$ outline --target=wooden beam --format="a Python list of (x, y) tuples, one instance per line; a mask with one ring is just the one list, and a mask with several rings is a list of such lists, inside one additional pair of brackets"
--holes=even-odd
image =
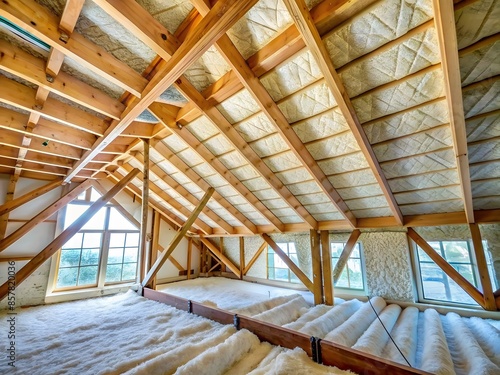
[(188, 218), (181, 229), (176, 234), (172, 241), (169, 245), (167, 249), (163, 252), (153, 265), (151, 269), (149, 270), (141, 284), (144, 287), (148, 286), (151, 282), (152, 278), (156, 275), (159, 270), (183, 238), (203, 208), (208, 202), (214, 191), (211, 187), (205, 194), (197, 206)]
[(331, 257), (329, 234), (328, 230), (321, 230), (320, 233), (321, 248), (322, 262), (322, 268), (324, 295), (324, 304), (332, 306), (334, 303), (334, 289), (332, 280)]
[(493, 311), (497, 310), (496, 304), (491, 281), (485, 256), (480, 230), (478, 224), (469, 224), (475, 257), (476, 259), (480, 277), (480, 281), (484, 298), (484, 305), (485, 309)]
[(324, 76), (327, 85), (331, 91), (354, 136), (374, 175), (386, 199), (390, 209), (399, 224), (403, 224), (403, 216), (400, 210), (374, 152), (358, 118), (350, 99), (340, 78), (335, 69), (312, 18), (307, 6), (303, 0), (283, 0), (295, 23), (311, 52), (315, 58)]
[(30, 220), (7, 237), (0, 240), (0, 252), (4, 251), (8, 247), (14, 243), (35, 227), (49, 218), (73, 200), (80, 194), (88, 189), (92, 184), (92, 180), (87, 180), (80, 184), (63, 196), (36, 215)]
[(117, 59), (103, 48), (96, 45), (77, 32), (73, 32), (70, 37), (62, 36), (59, 30), (59, 20), (50, 10), (32, 0), (11, 0), (0, 3), (0, 15), (29, 32), (44, 42), (83, 65), (98, 75), (103, 77), (136, 96), (140, 97), (142, 90), (147, 86), (147, 80), (127, 65)]
[[(247, 64), (245, 60), (227, 35), (223, 35), (216, 43), (217, 48), (228, 63), (240, 81), (252, 96), (262, 111), (273, 125), (274, 124), (278, 133), (293, 153), (307, 170), (315, 181), (343, 217), (350, 222), (354, 229), (356, 226), (356, 218), (352, 213), (342, 198), (298, 136), (296, 132), (292, 129), (286, 118), (265, 87)], [(209, 12), (210, 8), (204, 0), (197, 0), (193, 2), (195, 6), (202, 15), (206, 15)], [(268, 173), (273, 174), (271, 170), (261, 170), (270, 182)], [(301, 213), (297, 211), (300, 216), (306, 219)], [(292, 202), (292, 208), (296, 204)]]
[(216, 257), (225, 265), (237, 276), (241, 275), (240, 274), (240, 271), (229, 259), (223, 254), (222, 249), (219, 249), (207, 239), (202, 236), (200, 236), (200, 240), (211, 252)]
[(58, 187), (62, 184), (62, 179), (56, 179), (41, 187), (35, 189), (30, 192), (25, 194), (20, 197), (14, 199), (0, 206), (0, 215), (3, 215), (28, 202)]
[[(10, 203), (14, 198), (15, 188), (16, 188), (20, 173), (14, 173), (10, 176), (9, 183), (7, 189), (4, 205)], [(0, 238), (4, 239), (6, 235), (9, 218), (9, 212), (6, 213), (0, 216)], [(19, 170), (16, 167), (16, 172)]]
[(408, 228), (408, 235), (441, 269), (481, 306), (485, 309), (485, 300), (483, 294), (464, 277), (459, 273), (442, 257), (412, 228)]
[(462, 90), (456, 31), (453, 3), (448, 0), (433, 0), (435, 29), (437, 34), (444, 78), (444, 82), (452, 135), (458, 173), (460, 181), (465, 213), (468, 223), (475, 223), (474, 216), (471, 184), (468, 158), (467, 139), (462, 94)]
[(255, 4), (257, 0), (243, 2), (236, 0), (229, 0), (216, 4), (209, 14), (204, 18), (176, 51), (171, 58), (151, 80), (142, 92), (141, 99), (132, 100), (122, 114), (121, 119), (113, 121), (103, 137), (97, 140), (92, 149), (85, 153), (68, 174), (64, 181), (69, 181), (113, 140), (155, 100), (183, 74), (217, 39), (235, 24), (240, 17), (244, 14)]
[(187, 259), (187, 279), (189, 280), (191, 277), (191, 267), (192, 251), (193, 239), (192, 237), (188, 237)]
[[(121, 181), (111, 189), (108, 193), (101, 197), (95, 202), (77, 219), (56, 238), (22, 268), (16, 273), (15, 278), (16, 287), (18, 286), (30, 275), (47, 260), (53, 255), (72, 237), (104, 206), (130, 182), (139, 172), (139, 170), (135, 169)], [(0, 300), (6, 297), (9, 291), (9, 280), (0, 286)]]
[(315, 305), (323, 303), (323, 279), (321, 267), (321, 250), (320, 235), (317, 230), (310, 230), (310, 241), (312, 257), (312, 265), (313, 275), (314, 303)]
[(360, 230), (356, 229), (351, 234), (344, 248), (334, 269), (333, 274), (333, 284), (335, 285), (338, 281), (343, 270), (354, 248), (361, 233)]
[(244, 237), (239, 237), (239, 245), (240, 263), (239, 265), (240, 269), (240, 273), (239, 277), (241, 281), (243, 278), (245, 266), (244, 246)]
[(149, 139), (143, 139), (143, 152), (144, 156), (143, 167), (143, 177), (141, 215), (140, 240), (140, 253), (139, 280), (143, 279), (147, 271), (147, 263), (148, 259), (147, 254), (147, 239), (149, 202), (149, 173), (150, 169), (149, 166), (150, 162), (149, 157)]
[[(150, 245), (149, 252), (148, 261), (146, 266), (146, 270), (149, 271), (152, 265), (157, 259), (158, 253), (160, 247), (159, 242), (160, 232), (161, 216), (157, 210), (153, 208), (153, 226), (151, 246)], [(152, 289), (156, 289), (156, 277), (154, 277), (151, 284)]]
[(309, 279), (303, 272), (299, 267), (299, 266), (294, 263), (275, 242), (269, 235), (265, 234), (260, 234), (264, 240), (274, 251), (288, 267), (311, 292), (314, 293), (314, 288), (313, 283)]
[(267, 247), (268, 246), (267, 242), (264, 242), (259, 248), (253, 256), (249, 262), (244, 268), (243, 275), (246, 275), (247, 273), (254, 264), (261, 254)]

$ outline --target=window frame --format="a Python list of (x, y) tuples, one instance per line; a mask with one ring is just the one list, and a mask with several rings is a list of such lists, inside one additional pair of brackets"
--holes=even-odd
[[(427, 242), (439, 242), (440, 246), (440, 253), (438, 255), (442, 256), (445, 261), (453, 267), (453, 264), (466, 264), (471, 266), (473, 278), (477, 288), (480, 288), (480, 273), (477, 264), (477, 260), (472, 241), (471, 239), (435, 239)], [(470, 309), (483, 310), (480, 305), (476, 303), (472, 304), (460, 302), (427, 298), (425, 297), (422, 277), (421, 262), (418, 252), (419, 246), (413, 241), (411, 241), (412, 245), (411, 253), (412, 263), (417, 294), (417, 302), (435, 305), (451, 306)], [(468, 253), (469, 253), (470, 263), (450, 262), (443, 256), (444, 252), (443, 242), (466, 242)], [(486, 252), (487, 246), (486, 247), (484, 239), (482, 242), (484, 251)], [(446, 278), (448, 277), (444, 271), (442, 271)], [(423, 262), (427, 264), (431, 262)], [(496, 280), (492, 281), (496, 284)], [(487, 272), (490, 272), (489, 267)]]
[[(107, 263), (109, 252), (110, 238), (112, 233), (136, 233), (140, 236), (140, 229), (135, 230), (127, 229), (109, 229), (109, 222), (112, 209), (116, 209), (120, 215), (132, 225), (137, 227), (137, 223), (132, 221), (129, 216), (125, 213), (120, 205), (116, 204), (111, 201), (106, 204), (101, 210), (105, 208), (104, 229), (82, 229), (76, 233), (101, 233), (101, 242), (96, 283), (92, 284), (71, 286), (57, 286), (62, 248), (57, 251), (52, 258), (49, 277), (50, 283), (47, 289), (47, 296), (58, 293), (73, 292), (79, 292), (93, 290), (102, 290), (115, 287), (121, 287), (131, 285), (137, 282), (140, 244), (138, 242), (136, 274), (136, 278), (123, 281), (106, 282), (106, 275)], [(81, 194), (61, 210), (57, 220), (57, 229), (56, 237), (64, 230), (64, 226), (68, 205), (83, 205), (89, 207), (95, 202), (91, 200), (92, 192), (102, 195), (97, 189), (91, 187)]]
[[(300, 280), (292, 271), (292, 270), (285, 264), (288, 275), (288, 281), (282, 279), (270, 278), (269, 275), (270, 266), (269, 265), (269, 256), (271, 255), (279, 257), (274, 251), (270, 245), (267, 246), (266, 261), (266, 279), (275, 282), (280, 282), (287, 283), (295, 285), (302, 285), (302, 282)], [(290, 254), (289, 248), (291, 244), (296, 245), (294, 241), (289, 241), (285, 242), (277, 242), (278, 247), (283, 250), (293, 263), (292, 257), (291, 259)], [(280, 244), (286, 244), (286, 252), (281, 248)], [(297, 261), (298, 259), (298, 253), (295, 247), (295, 252), (291, 254), (297, 255)], [(274, 267), (274, 266), (270, 268), (277, 269), (275, 268), (282, 269), (286, 269), (282, 267)], [(299, 264), (295, 265), (300, 268)], [(295, 281), (292, 281), (292, 277)]]
[[(367, 286), (366, 265), (363, 247), (361, 242), (359, 241), (356, 242), (355, 246), (358, 246), (359, 252), (359, 258), (354, 258), (360, 260), (362, 283), (363, 286), (362, 289), (340, 286), (334, 285), (333, 280), (333, 272), (335, 268), (333, 261), (334, 258), (338, 259), (340, 257), (334, 257), (333, 254), (332, 244), (342, 244), (342, 248), (344, 249), (346, 245), (347, 241), (329, 241), (330, 253), (330, 259), (332, 271), (332, 285), (334, 289), (347, 292), (349, 292), (344, 294), (351, 294), (364, 295), (366, 294)], [(348, 267), (348, 262), (354, 252), (354, 247), (346, 263), (346, 267)]]

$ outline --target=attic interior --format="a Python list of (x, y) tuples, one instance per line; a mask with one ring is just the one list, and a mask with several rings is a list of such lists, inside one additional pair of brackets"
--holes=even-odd
[[(292, 373), (299, 368), (306, 373), (381, 373), (500, 374), (500, 57), (500, 6), (498, 0), (250, 0), (245, 2), (233, 0), (5, 0), (0, 3), (0, 295), (2, 333), (12, 308), (19, 312), (17, 370), (52, 374), (55, 367), (69, 373)], [(23, 340), (42, 346), (49, 328), (31, 331), (48, 314), (62, 319), (45, 324), (71, 338), (66, 346), (26, 347)], [(122, 325), (102, 323), (100, 330), (116, 336), (113, 352), (100, 351), (102, 358), (75, 343), (87, 336), (92, 348), (110, 345), (90, 328), (103, 316)], [(97, 299), (58, 304), (53, 303), (121, 293), (101, 300), (110, 302), (107, 311)], [(153, 336), (143, 333), (162, 329), (176, 333), (154, 338), (154, 349), (146, 350)], [(127, 312), (146, 317), (128, 332)], [(76, 324), (64, 319), (87, 311)], [(239, 317), (237, 328), (228, 327), (236, 313)], [(1, 352), (13, 345), (0, 339)], [(322, 339), (312, 350), (309, 338)], [(134, 336), (134, 347), (126, 339)]]

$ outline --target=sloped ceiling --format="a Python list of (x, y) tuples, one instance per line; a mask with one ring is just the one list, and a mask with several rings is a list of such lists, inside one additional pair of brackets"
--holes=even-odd
[[(220, 15), (210, 11), (204, 1), (126, 0), (69, 1), (57, 0), (13, 0), (0, 4), (0, 16), (49, 45), (49, 49), (37, 46), (4, 27), (0, 28), (0, 173), (43, 179), (63, 178), (65, 182), (104, 177), (116, 182), (133, 168), (144, 168), (143, 139), (150, 139), (150, 203), (172, 223), (181, 226), (210, 185), (217, 190), (191, 231), (215, 235), (315, 229), (341, 229), (367, 225), (365, 219), (379, 218), (380, 225), (403, 225), (410, 214), (463, 213), (470, 222), (470, 211), (500, 209), (500, 75), (499, 0), (456, 1), (454, 12), (456, 31), (443, 28), (440, 15), (436, 17), (432, 0), (360, 0), (353, 2), (308, 1), (303, 15), (313, 20), (312, 34), (320, 32), (315, 46), (311, 46), (288, 11), (295, 1), (259, 0), (245, 13), (241, 2), (230, 0), (228, 24), (200, 23), (203, 17), (216, 20)], [(330, 64), (338, 75), (342, 97), (336, 96), (326, 65)], [(468, 147), (466, 163), (458, 164), (456, 155), (461, 146)], [(142, 180), (135, 178), (129, 194), (140, 194)], [(458, 75), (461, 80), (462, 92), (448, 93)], [(212, 42), (202, 46), (192, 41), (207, 34)], [(448, 53), (444, 47), (456, 38), (459, 49)], [(174, 84), (164, 88), (159, 81), (167, 75)], [(185, 55), (195, 57), (175, 66)], [(211, 33), (217, 26), (221, 28), (217, 38)], [(58, 58), (64, 61), (53, 71)]]

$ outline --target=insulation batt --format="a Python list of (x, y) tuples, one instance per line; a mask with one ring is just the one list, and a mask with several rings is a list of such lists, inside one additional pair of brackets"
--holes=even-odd
[(256, 349), (252, 351), (246, 356), (237, 363), (230, 369), (224, 375), (232, 375), (247, 374), (259, 366), (260, 363), (268, 356), (270, 352), (276, 348), (266, 342), (262, 342)]
[(452, 355), (457, 375), (467, 374), (482, 375), (496, 375), (500, 374), (500, 368), (491, 362), (478, 343), (463, 319), (455, 313), (449, 313), (444, 317), (442, 317), (447, 338), (449, 343), (453, 343), (450, 347), (450, 351)]
[(334, 307), (321, 304), (313, 307), (295, 321), (284, 325), (283, 327), (298, 331), (307, 323), (325, 314), (330, 311)]
[(336, 306), (325, 314), (305, 324), (299, 331), (315, 337), (323, 338), (330, 332), (342, 324), (361, 307), (362, 303), (357, 300), (352, 300)]
[[(416, 307), (408, 307), (403, 310), (391, 332), (391, 335), (399, 348), (412, 367), (415, 366), (415, 362), (417, 346), (417, 331), (419, 311)], [(406, 362), (392, 341), (389, 341), (384, 348), (382, 353), (382, 357), (406, 365)]]
[(428, 309), (424, 312), (422, 345), (423, 349), (421, 357), (421, 362), (417, 367), (425, 371), (440, 375), (454, 375), (455, 373), (453, 364), (439, 315), (436, 310)]
[[(380, 356), (383, 349), (389, 339), (389, 337), (379, 320), (375, 319), (370, 326), (364, 333), (352, 348), (374, 355)], [(401, 306), (393, 304), (384, 308), (379, 317), (386, 329), (391, 332), (401, 312)]]
[(468, 328), (473, 332), (475, 337), (477, 341), (489, 358), (493, 363), (500, 367), (500, 331), (493, 327), (482, 319), (476, 317), (472, 317), (467, 320)]
[(242, 309), (235, 310), (235, 313), (242, 315), (251, 316), (255, 316), (260, 314), (275, 307), (279, 306), (288, 302), (300, 296), (298, 295), (292, 295), (288, 296), (277, 297), (266, 301), (260, 302)]
[(307, 303), (302, 296), (300, 296), (290, 301), (259, 314), (252, 316), (256, 319), (264, 321), (273, 324), (281, 326), (287, 323), (294, 321), (298, 318), (310, 307)]
[[(363, 333), (370, 325), (376, 317), (375, 313), (374, 313), (370, 304), (365, 303), (347, 321), (326, 335), (325, 340), (334, 342), (341, 345), (352, 347)], [(373, 297), (371, 300), (373, 307), (376, 310), (377, 314), (387, 305), (384, 299), (380, 297)], [(341, 305), (342, 307), (345, 303)]]

